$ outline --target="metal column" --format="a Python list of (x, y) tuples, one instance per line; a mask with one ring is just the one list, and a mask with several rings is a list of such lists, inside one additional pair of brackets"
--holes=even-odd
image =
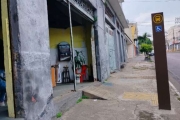
[(74, 46), (73, 35), (72, 24), (71, 11), (71, 6), (69, 0), (68, 0), (69, 14), (70, 28), (71, 44), (71, 47), (72, 55), (71, 55), (73, 62), (72, 61), (73, 65), (74, 79), (74, 91), (76, 91), (76, 77), (75, 68), (74, 55)]

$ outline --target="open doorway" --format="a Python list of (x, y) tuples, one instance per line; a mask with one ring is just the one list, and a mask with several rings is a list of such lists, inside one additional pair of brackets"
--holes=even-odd
[[(72, 26), (74, 42), (75, 66), (73, 63), (71, 55), (72, 55), (71, 43), (70, 32), (70, 26), (69, 15), (68, 4), (64, 1), (51, 0), (47, 0), (48, 8), (49, 29), (50, 45), (51, 63), (51, 67), (52, 81), (54, 89), (54, 96), (56, 96), (62, 94), (67, 91), (73, 90), (74, 89), (74, 85), (73, 84), (76, 76), (77, 82), (77, 88), (79, 84), (81, 86), (86, 85), (84, 86), (88, 85), (87, 82), (94, 82), (93, 67), (92, 56), (91, 41), (91, 37), (92, 25), (93, 23), (86, 17), (81, 14), (80, 15), (81, 11), (79, 11), (74, 7), (72, 6), (71, 12), (72, 20)], [(73, 67), (75, 67), (76, 74), (74, 77)]]
[(5, 118), (10, 117), (14, 118), (15, 117), (14, 108), (14, 104), (13, 87), (12, 75), (11, 58), (10, 41), (9, 31), (9, 27), (8, 10), (8, 4), (7, 0), (1, 0), (0, 5), (1, 12), (0, 13), (0, 119), (7, 119)]
[(0, 30), (0, 118), (4, 116), (7, 116), (8, 111), (7, 110), (7, 104), (6, 89), (5, 74), (4, 59), (4, 49), (3, 44), (2, 29), (2, 25), (1, 23)]

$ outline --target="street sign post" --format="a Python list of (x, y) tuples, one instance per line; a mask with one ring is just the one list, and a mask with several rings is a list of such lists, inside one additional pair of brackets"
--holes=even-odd
[(169, 85), (168, 75), (167, 66), (166, 49), (165, 37), (164, 28), (164, 20), (163, 13), (156, 13), (152, 14), (152, 20), (153, 38), (154, 44), (155, 58), (156, 76), (157, 81), (158, 99), (159, 105), (159, 109), (170, 110), (171, 110), (170, 98)]

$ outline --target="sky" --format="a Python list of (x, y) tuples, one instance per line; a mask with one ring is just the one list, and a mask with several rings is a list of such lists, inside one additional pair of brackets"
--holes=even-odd
[(140, 35), (144, 35), (142, 34), (146, 32), (151, 35), (152, 35), (152, 31), (151, 16), (152, 13), (163, 12), (164, 14), (165, 27), (165, 31), (167, 31), (171, 26), (175, 25), (175, 18), (180, 17), (180, 0), (124, 0), (123, 5), (122, 3), (124, 13), (127, 20), (128, 18), (129, 22), (137, 22), (138, 26), (138, 34)]

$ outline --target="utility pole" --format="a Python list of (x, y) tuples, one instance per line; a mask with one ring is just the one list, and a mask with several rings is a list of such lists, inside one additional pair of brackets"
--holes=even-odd
[(180, 24), (180, 17), (176, 17), (178, 18), (175, 18), (175, 24)]
[(175, 27), (174, 25), (173, 32), (173, 51), (175, 51), (175, 38), (174, 31)]
[(76, 92), (76, 81), (77, 83), (76, 78), (75, 66), (75, 62), (74, 57), (75, 56), (74, 51), (74, 40), (73, 36), (72, 23), (71, 9), (71, 4), (69, 0), (66, 2), (68, 2), (69, 14), (70, 30), (70, 34), (71, 42), (71, 47), (72, 49), (71, 50), (72, 54), (71, 55), (73, 67), (74, 79), (74, 90), (72, 91)]
[[(173, 46), (174, 48), (173, 48), (175, 52), (175, 42), (174, 30), (176, 26), (176, 25), (180, 25), (180, 17), (176, 17), (175, 20), (175, 26), (173, 30), (173, 43), (174, 41)], [(178, 40), (180, 40), (180, 37), (178, 33)], [(180, 32), (179, 30), (178, 32)]]

